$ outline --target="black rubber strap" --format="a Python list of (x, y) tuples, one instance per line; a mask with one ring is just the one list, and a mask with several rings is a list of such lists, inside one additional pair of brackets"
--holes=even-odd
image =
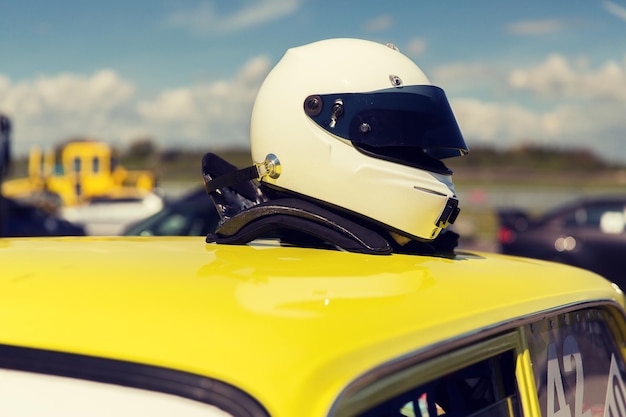
[(214, 242), (226, 244), (244, 244), (261, 237), (267, 237), (280, 236), (280, 231), (285, 229), (299, 232), (335, 245), (345, 250), (352, 252), (374, 254), (391, 254), (391, 248), (387, 240), (375, 232), (344, 217), (303, 200), (286, 198), (265, 202), (241, 212), (219, 226), (215, 232), (207, 235), (207, 242)]
[(242, 183), (249, 180), (258, 179), (259, 175), (257, 167), (255, 165), (235, 171), (210, 179), (205, 176), (204, 184), (208, 195), (218, 189), (231, 186)]

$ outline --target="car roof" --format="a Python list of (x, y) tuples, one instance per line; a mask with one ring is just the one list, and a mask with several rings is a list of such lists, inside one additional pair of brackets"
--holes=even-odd
[(331, 250), (283, 247), (269, 240), (242, 246), (206, 244), (203, 237), (84, 237), (72, 238), (0, 239), (2, 270), (0, 277), (0, 343), (84, 354), (162, 366), (216, 378), (239, 387), (261, 401), (272, 415), (308, 415), (302, 407), (327, 411), (333, 400), (351, 381), (384, 363), (417, 350), (426, 350), (449, 340), (559, 306), (594, 300), (611, 300), (621, 304), (621, 294), (608, 282), (591, 273), (571, 267), (534, 260), (479, 253), (458, 253), (455, 258), (402, 255), (364, 255)]

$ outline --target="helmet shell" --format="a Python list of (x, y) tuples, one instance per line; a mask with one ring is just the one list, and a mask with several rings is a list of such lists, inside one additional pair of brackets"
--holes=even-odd
[(450, 197), (455, 195), (450, 175), (430, 171), (371, 156), (357, 150), (350, 141), (331, 133), (314, 122), (304, 111), (304, 101), (309, 95), (324, 94), (369, 92), (393, 88), (399, 79), (403, 85), (430, 85), (428, 78), (415, 63), (392, 46), (356, 39), (330, 39), (290, 49), (267, 76), (258, 93), (253, 109), (251, 123), (251, 149), (253, 162), (262, 162), (268, 154), (274, 154), (280, 163), (280, 176), (264, 176), (261, 180), (271, 186), (312, 198), (327, 204), (353, 212), (382, 224), (391, 230), (412, 238), (424, 240), (434, 239), (446, 224), (437, 223)]

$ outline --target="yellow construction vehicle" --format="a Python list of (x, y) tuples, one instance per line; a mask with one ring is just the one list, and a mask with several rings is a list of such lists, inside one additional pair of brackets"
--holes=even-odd
[(55, 149), (44, 153), (38, 146), (32, 149), (29, 156), (28, 177), (6, 181), (3, 185), (4, 196), (20, 199), (38, 200), (44, 196), (57, 198), (59, 206), (70, 207), (85, 204), (94, 198), (105, 198), (116, 199), (139, 198), (151, 192), (156, 184), (153, 173), (149, 171), (130, 171), (120, 165), (111, 146), (103, 142), (89, 139), (67, 141)]

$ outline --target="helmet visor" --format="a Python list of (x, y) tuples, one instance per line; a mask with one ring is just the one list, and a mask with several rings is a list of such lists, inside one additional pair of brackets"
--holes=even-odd
[(380, 153), (384, 158), (386, 148), (397, 150), (402, 149), (410, 150), (407, 155), (425, 154), (433, 158), (442, 159), (467, 154), (468, 149), (444, 92), (441, 88), (429, 85), (414, 85), (362, 93), (325, 94), (306, 97), (304, 105), (305, 113), (322, 128), (335, 135), (351, 141), (359, 149), (366, 148), (370, 154)]

